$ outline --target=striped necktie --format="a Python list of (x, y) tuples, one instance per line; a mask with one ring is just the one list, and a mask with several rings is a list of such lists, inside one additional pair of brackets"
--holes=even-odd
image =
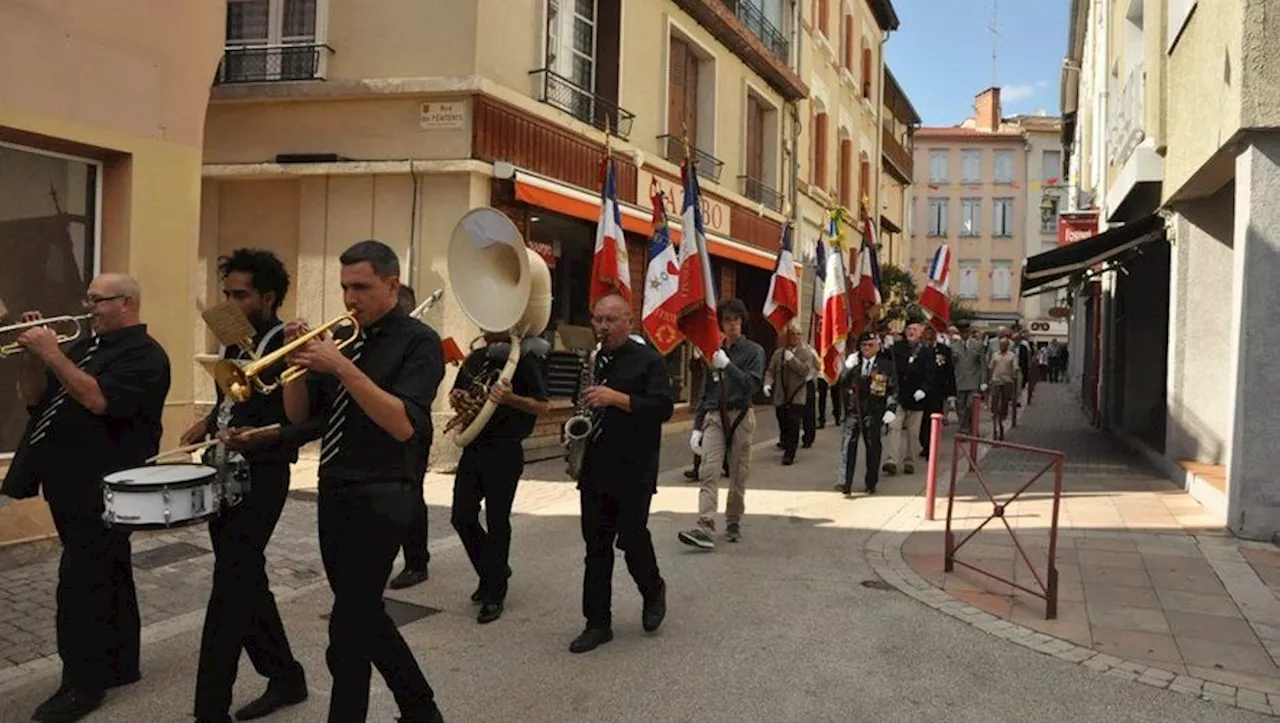
[[(50, 401), (33, 428), (29, 444), (34, 446), (48, 435), (58, 411), (68, 397), (67, 389), (63, 386)], [(92, 358), (100, 344), (100, 336), (94, 335), (90, 344), (81, 360), (77, 364), (78, 368), (83, 369)]]
[[(346, 411), (351, 400), (348, 390), (344, 386), (340, 386), (334, 401), (327, 425), (327, 430), (323, 438), (320, 459), (320, 463), (322, 467), (336, 456), (341, 447), (341, 441), (346, 418)], [(352, 351), (351, 361), (356, 364), (360, 359), (365, 341), (363, 331), (360, 337), (351, 345)]]

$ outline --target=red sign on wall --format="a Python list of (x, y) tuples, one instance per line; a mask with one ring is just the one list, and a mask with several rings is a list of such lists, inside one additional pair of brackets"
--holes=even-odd
[(1097, 209), (1088, 211), (1061, 213), (1058, 219), (1058, 235), (1057, 242), (1060, 247), (1094, 236), (1098, 233), (1098, 223), (1099, 213)]

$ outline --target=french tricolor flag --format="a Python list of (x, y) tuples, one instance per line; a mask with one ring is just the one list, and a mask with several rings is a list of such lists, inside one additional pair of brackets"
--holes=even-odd
[(949, 278), (949, 269), (951, 258), (950, 250), (946, 244), (941, 244), (927, 267), (927, 284), (920, 297), (919, 304), (928, 317), (932, 326), (939, 331), (945, 331), (950, 324), (950, 304), (948, 292)]
[(717, 298), (711, 272), (711, 268), (701, 209), (701, 195), (696, 169), (691, 159), (686, 155), (682, 168), (683, 193), (682, 220), (682, 237), (679, 268), (678, 327), (688, 340), (698, 348), (707, 364), (721, 347), (723, 339), (718, 323)]
[(817, 349), (821, 349), (821, 321), (824, 311), (824, 290), (826, 274), (826, 255), (825, 246), (820, 235), (816, 244), (814, 258), (814, 284), (812, 298), (812, 313), (814, 322), (812, 326), (812, 344)]
[(829, 223), (829, 237), (832, 241), (832, 247), (826, 258), (826, 265), (822, 290), (822, 320), (819, 341), (823, 364), (823, 376), (829, 383), (834, 384), (838, 376), (845, 350), (846, 338), (853, 324), (852, 309), (850, 305), (849, 289), (844, 262), (844, 252), (839, 241), (842, 235), (839, 217), (833, 213)]
[(764, 303), (763, 314), (779, 333), (798, 314), (799, 300), (799, 287), (796, 275), (792, 245), (791, 225), (788, 223), (783, 226), (779, 252), (767, 295)]
[(605, 164), (600, 218), (597, 229), (589, 288), (589, 302), (593, 307), (597, 300), (614, 292), (631, 304), (630, 268), (617, 197), (615, 162), (612, 157), (606, 157)]
[(670, 239), (670, 231), (665, 208), (664, 194), (660, 190), (651, 199), (653, 207), (653, 230), (643, 294), (642, 324), (655, 349), (663, 356), (669, 354), (683, 339), (677, 324), (679, 281), (679, 263)]

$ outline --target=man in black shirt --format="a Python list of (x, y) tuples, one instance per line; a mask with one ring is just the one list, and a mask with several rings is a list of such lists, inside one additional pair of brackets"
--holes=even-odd
[(651, 499), (656, 492), (662, 424), (673, 415), (674, 395), (663, 360), (653, 348), (629, 339), (633, 315), (630, 304), (615, 294), (599, 299), (593, 308), (592, 325), (602, 347), (596, 361), (595, 385), (581, 391), (592, 410), (599, 412), (593, 436), (589, 439), (579, 483), (582, 533), (586, 548), (582, 606), (587, 628), (569, 645), (572, 653), (584, 653), (612, 640), (611, 607), (615, 540), (643, 599), (642, 626), (649, 633), (657, 630), (666, 614), (666, 585), (661, 577), (647, 524)]
[[(214, 451), (215, 464), (230, 465), (242, 458), (248, 465), (251, 487), (236, 505), (225, 508), (208, 523), (215, 558), (213, 581), (203, 629), (195, 695), (195, 713), (198, 723), (223, 723), (231, 720), (228, 714), (241, 651), (246, 651), (256, 671), (270, 681), (264, 694), (235, 713), (238, 720), (258, 719), (284, 706), (298, 703), (308, 698), (304, 670), (293, 655), (266, 574), (265, 550), (285, 505), (290, 483), (290, 464), (297, 460), (297, 448), (315, 435), (318, 425), (289, 425), (279, 389), (265, 396), (256, 391), (245, 403), (234, 403), (218, 388), (215, 408), (189, 428), (180, 441), (188, 445), (212, 436), (222, 441), (222, 449)], [(277, 315), (289, 288), (289, 275), (282, 261), (269, 251), (240, 248), (218, 262), (224, 297), (238, 307), (254, 327), (253, 350), (230, 346), (223, 351), (224, 360), (247, 361), (253, 351), (259, 358), (280, 349), (284, 341), (284, 324)], [(249, 435), (251, 429), (280, 423), (278, 430)], [(266, 373), (273, 376), (283, 370), (282, 364)]]
[(927, 461), (932, 437), (931, 414), (943, 412), (947, 398), (956, 395), (955, 385), (954, 358), (951, 348), (945, 344), (939, 343), (937, 331), (931, 326), (926, 326), (922, 332), (924, 354), (932, 360), (933, 366), (927, 380), (922, 418), (918, 435), (922, 450), (922, 455)]
[[(170, 383), (169, 358), (140, 321), (140, 288), (129, 275), (102, 274), (90, 283), (85, 299), (92, 332), (71, 345), (64, 353), (49, 327), (34, 327), (23, 332), (16, 341), (26, 350), (19, 378), (20, 394), (31, 412), (26, 431), (0, 491), (13, 498), (28, 498), (44, 491), (62, 546), (57, 593), (57, 644), (64, 671), (59, 689), (36, 709), (33, 721), (77, 721), (102, 705), (105, 689), (132, 683), (140, 678), (140, 621), (131, 564), (130, 532), (104, 524), (103, 476), (139, 466), (158, 451), (161, 435), (161, 415)], [(39, 319), (39, 312), (26, 312), (23, 320)]]
[[(852, 483), (856, 465), (859, 440), (863, 441), (866, 450), (865, 475), (865, 489), (868, 494), (875, 494), (879, 477), (879, 466), (882, 448), (882, 426), (892, 424), (896, 416), (896, 378), (893, 361), (889, 356), (879, 353), (880, 335), (871, 331), (864, 331), (857, 339), (857, 351), (848, 354), (843, 363), (835, 386), (845, 398), (844, 408), (845, 412), (842, 440), (842, 454), (838, 460), (836, 489), (848, 496), (852, 495)], [(850, 348), (854, 339), (852, 333), (846, 339), (846, 349)]]
[[(452, 524), (459, 535), (480, 581), (472, 600), (481, 604), (477, 621), (483, 625), (501, 617), (508, 585), (511, 533), (510, 514), (523, 464), (522, 440), (532, 433), (538, 416), (546, 413), (548, 394), (546, 379), (538, 359), (531, 353), (523, 353), (510, 383), (499, 381), (490, 388), (489, 398), (499, 405), (474, 441), (464, 449), (457, 468), (452, 503)], [(504, 366), (510, 349), (509, 335), (485, 334), (486, 346), (469, 354), (455, 380), (449, 399), (455, 411), (465, 399), (473, 381)], [(487, 530), (479, 522), (480, 506), (484, 501)]]
[[(340, 256), (344, 303), (360, 325), (359, 337), (340, 351), (331, 338), (312, 341), (291, 355), (291, 361), (311, 371), (306, 384), (292, 383), (284, 387), (285, 410), (292, 423), (301, 424), (315, 416), (325, 421), (320, 454), (318, 518), (321, 554), (334, 597), (326, 658), (333, 682), (329, 721), (364, 721), (368, 712), (371, 665), (376, 666), (390, 688), (406, 723), (437, 723), (443, 720), (432, 691), (413, 655), (383, 606), (382, 592), (412, 517), (417, 477), (432, 434), (430, 407), (443, 376), (443, 354), (439, 339), (397, 307), (400, 265), (394, 251), (379, 241), (358, 242)], [(301, 334), (306, 322), (297, 321), (286, 326), (286, 342)]]
[[(428, 568), (430, 559), (429, 542), (428, 510), (424, 497), (423, 486), (427, 469), (431, 439), (429, 437), (424, 441), (427, 446), (427, 452), (422, 455), (416, 476), (417, 498), (414, 504), (412, 517), (403, 546), (405, 567), (389, 584), (390, 589), (404, 589), (421, 583), (429, 579)], [(417, 306), (416, 294), (411, 286), (401, 284), (398, 299), (398, 307), (407, 314), (412, 312)], [(419, 319), (431, 334), (435, 336), (438, 344), (440, 339), (434, 330)]]

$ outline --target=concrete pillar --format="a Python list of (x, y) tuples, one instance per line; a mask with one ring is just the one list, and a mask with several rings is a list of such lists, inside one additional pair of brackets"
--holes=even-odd
[(1276, 476), (1275, 440), (1280, 437), (1280, 412), (1275, 404), (1280, 395), (1280, 326), (1276, 322), (1276, 310), (1280, 308), (1280, 289), (1275, 282), (1280, 276), (1280, 206), (1274, 202), (1280, 195), (1280, 133), (1274, 132), (1255, 135), (1236, 161), (1234, 236), (1235, 281), (1233, 285), (1231, 338), (1234, 346), (1228, 373), (1235, 376), (1229, 380), (1235, 399), (1227, 467), (1228, 479), (1228, 525), (1235, 534), (1248, 539), (1270, 540), (1280, 529), (1280, 484)]

